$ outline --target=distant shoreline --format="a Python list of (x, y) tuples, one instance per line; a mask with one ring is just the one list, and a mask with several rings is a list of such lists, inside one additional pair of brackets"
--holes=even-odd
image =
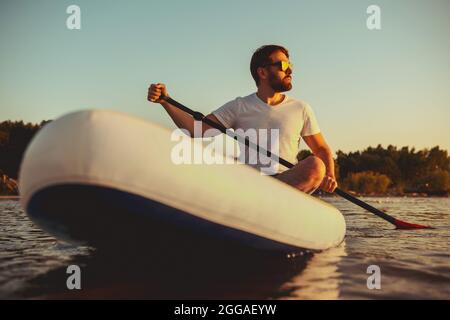
[[(373, 198), (380, 198), (378, 197), (387, 198), (450, 198), (450, 196), (448, 195), (438, 196), (440, 195), (397, 195), (381, 194), (377, 195), (369, 194), (356, 194), (358, 195), (353, 194), (352, 195), (356, 197)], [(319, 197), (338, 197), (338, 195), (332, 194), (320, 194)]]
[[(437, 194), (415, 193), (386, 193), (382, 194), (372, 193), (365, 194), (352, 191), (345, 191), (355, 197), (363, 197), (374, 198), (378, 197), (393, 198), (450, 198), (450, 194)], [(315, 196), (324, 197), (336, 197), (339, 195), (326, 193), (320, 190), (319, 190), (314, 193)]]

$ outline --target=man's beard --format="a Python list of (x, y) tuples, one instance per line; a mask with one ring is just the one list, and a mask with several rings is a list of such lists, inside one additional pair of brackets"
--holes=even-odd
[(270, 87), (276, 92), (283, 92), (288, 91), (292, 89), (292, 83), (290, 82), (284, 81), (284, 79), (278, 79), (274, 74), (270, 75), (269, 82)]

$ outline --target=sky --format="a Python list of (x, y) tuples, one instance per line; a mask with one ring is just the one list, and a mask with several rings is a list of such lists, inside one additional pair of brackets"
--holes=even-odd
[[(196, 110), (207, 114), (237, 96), (245, 96), (257, 90), (249, 71), (250, 58), (255, 49), (264, 44), (279, 44), (288, 48), (294, 68), (293, 88), (287, 95), (310, 103), (316, 115), (323, 133), (333, 150), (354, 151), (377, 145), (411, 146), (419, 149), (437, 146), (450, 150), (450, 127), (447, 123), (450, 112), (450, 0), (341, 0), (276, 1), (256, 0), (127, 1), (117, 0), (0, 0), (0, 120), (22, 120), (33, 123), (56, 118), (68, 112), (89, 108), (107, 108), (132, 114), (174, 128), (173, 123), (160, 105), (146, 102), (148, 85), (158, 82), (166, 83), (171, 97)], [(366, 25), (368, 5), (378, 5), (381, 10), (381, 30), (369, 30)], [(68, 30), (66, 8), (74, 4), (81, 8), (81, 30)]]

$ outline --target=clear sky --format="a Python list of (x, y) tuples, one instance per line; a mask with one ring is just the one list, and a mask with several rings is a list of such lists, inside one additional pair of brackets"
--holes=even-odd
[[(274, 43), (286, 46), (290, 51), (294, 69), (294, 88), (288, 95), (306, 101), (313, 107), (324, 135), (334, 150), (353, 151), (379, 144), (428, 148), (438, 145), (450, 150), (450, 128), (448, 124), (450, 103), (450, 0), (341, 0), (301, 0), (285, 1), (241, 0), (181, 0), (177, 1), (127, 0), (0, 0), (0, 121), (9, 119), (36, 122), (46, 119), (53, 119), (67, 112), (85, 108), (109, 108), (126, 112), (172, 127), (172, 123), (162, 108), (146, 101), (147, 86), (153, 82), (164, 82), (175, 99), (206, 114), (235, 97), (254, 93), (255, 87), (249, 71), (249, 61), (254, 50), (261, 45)], [(81, 30), (68, 30), (66, 26), (66, 9), (71, 3), (81, 7)], [(375, 4), (381, 8), (381, 30), (371, 31), (366, 28), (367, 6)]]

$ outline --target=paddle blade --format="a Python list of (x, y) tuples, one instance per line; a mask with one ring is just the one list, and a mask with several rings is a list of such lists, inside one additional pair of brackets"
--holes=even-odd
[(411, 229), (433, 229), (433, 227), (424, 225), (414, 224), (395, 219), (394, 222), (393, 222), (396, 227), (396, 229), (406, 230)]

